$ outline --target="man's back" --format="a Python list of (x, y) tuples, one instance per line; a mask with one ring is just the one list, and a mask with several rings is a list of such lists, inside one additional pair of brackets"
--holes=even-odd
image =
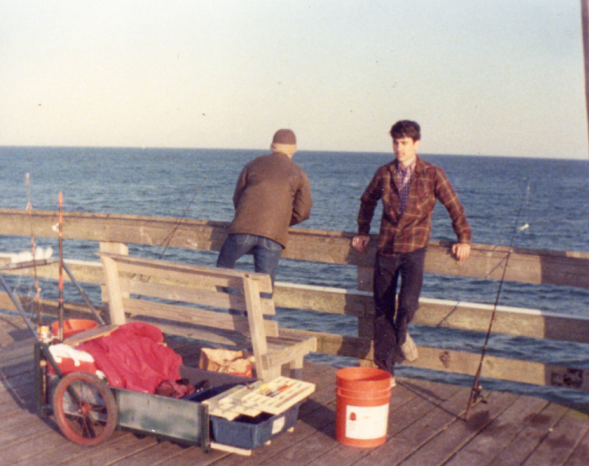
[(234, 219), (229, 230), (229, 234), (243, 233), (267, 237), (286, 247), (288, 227), (309, 218), (312, 205), (309, 181), (304, 171), (285, 154), (274, 153), (269, 155), (259, 157), (248, 163), (241, 172), (237, 182), (233, 199), (236, 211)]

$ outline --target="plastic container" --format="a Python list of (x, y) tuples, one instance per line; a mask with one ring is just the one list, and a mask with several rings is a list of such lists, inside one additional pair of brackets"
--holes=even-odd
[(252, 449), (264, 444), (281, 433), (293, 428), (297, 422), (299, 410), (301, 403), (298, 403), (287, 410), (283, 413), (276, 415), (263, 413), (253, 418), (249, 418), (245, 416), (240, 416), (232, 421), (222, 418), (214, 416), (210, 416), (212, 428), (212, 438), (215, 442), (236, 447), (248, 449)]
[(379, 446), (386, 441), (389, 408), (391, 375), (385, 371), (373, 368), (353, 367), (336, 371), (336, 439), (341, 443), (348, 446), (368, 448)]
[[(303, 402), (299, 402), (282, 413), (275, 415), (263, 413), (255, 417), (241, 415), (231, 421), (217, 416), (210, 416), (210, 430), (211, 440), (221, 444), (247, 449), (253, 449), (266, 443), (278, 435), (294, 427), (298, 418), (299, 408)], [(237, 385), (233, 383), (229, 383), (202, 390), (184, 399), (200, 402), (213, 397)]]
[[(68, 319), (63, 321), (63, 338), (65, 339), (82, 332), (88, 330), (98, 327), (98, 323), (92, 320), (84, 319)], [(59, 330), (59, 321), (51, 323), (51, 333), (53, 337), (57, 337)]]

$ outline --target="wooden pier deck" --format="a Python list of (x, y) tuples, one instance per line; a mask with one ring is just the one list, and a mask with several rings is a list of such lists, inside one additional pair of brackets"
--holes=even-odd
[[(20, 316), (0, 316), (0, 465), (122, 465), (126, 466), (185, 465), (245, 466), (250, 465), (316, 465), (491, 466), (525, 465), (534, 466), (579, 466), (589, 464), (589, 423), (586, 416), (560, 405), (537, 398), (502, 392), (491, 392), (486, 401), (475, 406), (467, 423), (462, 419), (469, 394), (469, 388), (413, 379), (400, 379), (391, 399), (387, 442), (381, 448), (359, 449), (343, 446), (335, 440), (335, 367), (309, 362), (305, 366), (305, 379), (317, 384), (317, 390), (302, 407), (294, 432), (280, 435), (269, 445), (256, 448), (250, 458), (216, 451), (208, 453), (197, 447), (186, 447), (123, 431), (116, 431), (104, 445), (94, 448), (83, 448), (68, 441), (61, 435), (52, 419), (43, 419), (35, 414), (32, 352), (34, 343)], [(195, 362), (194, 347), (173, 339), (171, 343), (189, 364)]]

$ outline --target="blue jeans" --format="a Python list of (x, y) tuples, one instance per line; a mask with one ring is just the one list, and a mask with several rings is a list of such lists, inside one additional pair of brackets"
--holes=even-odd
[[(408, 325), (413, 318), (417, 310), (424, 277), (424, 266), (426, 249), (423, 248), (409, 253), (399, 253), (392, 257), (376, 255), (374, 275), (374, 298), (375, 306), (374, 327), (375, 331), (374, 348), (374, 361), (380, 368), (388, 371), (394, 375), (394, 363), (402, 362), (403, 358), (399, 348), (406, 340)], [(402, 280), (397, 305), (396, 292), (399, 276)]]
[(252, 252), (254, 259), (255, 272), (260, 273), (266, 273), (270, 275), (273, 284), (278, 267), (279, 261), (283, 248), (280, 244), (270, 239), (259, 236), (247, 234), (232, 234), (227, 237), (220, 251), (217, 263), (217, 267), (234, 268), (237, 260), (247, 253)]

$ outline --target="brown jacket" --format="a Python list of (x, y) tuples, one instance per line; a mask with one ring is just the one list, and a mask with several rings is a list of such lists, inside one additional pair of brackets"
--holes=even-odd
[(306, 173), (286, 155), (276, 152), (271, 154), (259, 157), (246, 164), (238, 178), (233, 198), (234, 205), (236, 210), (234, 218), (229, 230), (229, 234), (251, 234), (271, 239), (286, 247), (289, 227), (308, 219), (313, 204), (310, 191), (310, 184)]

